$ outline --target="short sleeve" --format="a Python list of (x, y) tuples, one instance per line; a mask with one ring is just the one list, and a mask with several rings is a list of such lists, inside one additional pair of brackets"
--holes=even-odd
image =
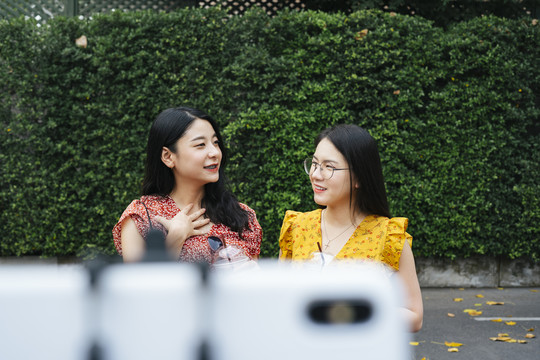
[(406, 240), (412, 247), (412, 236), (406, 232), (408, 224), (408, 219), (399, 217), (400, 218), (392, 218), (388, 220), (387, 233), (383, 251), (383, 261), (397, 271), (399, 268), (399, 263), (403, 248)]
[(249, 229), (247, 229), (242, 232), (242, 236), (243, 242), (241, 242), (245, 251), (253, 258), (258, 258), (260, 253), (260, 248), (263, 234), (262, 229), (256, 217), (255, 211), (243, 203), (239, 203), (242, 209), (246, 211), (248, 215), (249, 222)]
[(287, 210), (282, 224), (279, 241), (280, 250), (281, 250), (280, 260), (292, 258), (292, 232), (298, 216), (302, 212)]
[(134, 221), (138, 231), (144, 238), (149, 229), (148, 222), (143, 220), (143, 216), (146, 215), (144, 206), (140, 200), (133, 200), (127, 208), (125, 209), (117, 223), (112, 230), (114, 243), (116, 249), (119, 255), (122, 255), (121, 233), (122, 229), (122, 225), (124, 221), (129, 217)]

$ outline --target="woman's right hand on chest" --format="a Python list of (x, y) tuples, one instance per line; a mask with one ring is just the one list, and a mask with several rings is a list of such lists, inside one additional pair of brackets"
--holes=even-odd
[(166, 247), (178, 257), (180, 254), (181, 249), (186, 239), (192, 236), (202, 235), (206, 233), (206, 226), (211, 220), (203, 217), (205, 210), (204, 208), (190, 213), (193, 207), (193, 204), (189, 204), (171, 219), (167, 219), (161, 216), (156, 216), (155, 219), (165, 227), (168, 233), (166, 237)]

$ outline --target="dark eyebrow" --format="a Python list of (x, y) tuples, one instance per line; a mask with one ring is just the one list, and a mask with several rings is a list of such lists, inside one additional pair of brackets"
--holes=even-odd
[[(321, 162), (328, 163), (337, 164), (338, 162), (334, 160), (325, 160)], [(314, 155), (312, 155), (313, 159), (318, 161), (318, 158)]]
[[(194, 142), (202, 140), (206, 140), (206, 137), (202, 135), (200, 136), (198, 136), (190, 140), (192, 142)], [(212, 137), (213, 138), (217, 138), (217, 135), (214, 133)]]
[(324, 161), (320, 164), (325, 163), (327, 165), (335, 166), (339, 163), (336, 161), (331, 160), (327, 160), (325, 161)]

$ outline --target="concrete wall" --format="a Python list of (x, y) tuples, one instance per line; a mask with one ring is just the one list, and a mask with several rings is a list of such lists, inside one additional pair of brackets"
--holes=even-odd
[(452, 260), (448, 259), (418, 258), (416, 260), (417, 271), (421, 287), (535, 287), (540, 286), (540, 263), (534, 263), (526, 259), (517, 259), (513, 260), (488, 257), (472, 257), (474, 258)]

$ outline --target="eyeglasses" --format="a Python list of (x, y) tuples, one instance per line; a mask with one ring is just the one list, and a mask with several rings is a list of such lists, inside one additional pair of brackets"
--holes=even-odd
[(349, 170), (349, 168), (336, 168), (324, 162), (320, 164), (314, 161), (313, 158), (306, 158), (304, 161), (304, 169), (307, 174), (311, 176), (319, 167), (321, 177), (326, 180), (331, 179), (335, 171), (345, 170)]
[[(213, 253), (216, 253), (219, 249), (223, 248), (227, 249), (225, 242), (225, 241), (215, 236), (208, 236), (207, 240), (211, 249)], [(226, 252), (227, 258), (230, 263), (231, 259), (227, 250)]]

